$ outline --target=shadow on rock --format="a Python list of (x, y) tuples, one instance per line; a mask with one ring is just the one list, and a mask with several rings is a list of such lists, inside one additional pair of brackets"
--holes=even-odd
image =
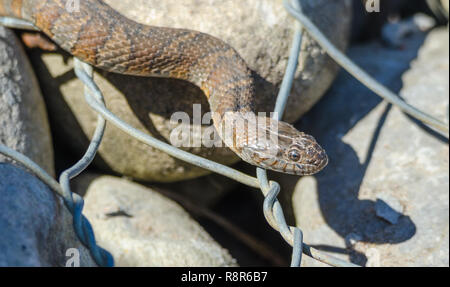
[[(409, 216), (400, 213), (395, 224), (382, 217), (377, 211), (376, 200), (361, 199), (362, 185), (381, 131), (391, 109), (390, 105), (382, 103), (382, 99), (343, 71), (339, 76), (336, 83), (318, 105), (295, 126), (299, 129), (313, 135), (326, 150), (331, 162), (322, 172), (315, 176), (315, 187), (300, 191), (298, 178), (292, 177), (278, 176), (285, 191), (293, 190), (303, 194), (301, 202), (294, 202), (293, 213), (297, 222), (303, 230), (307, 239), (312, 239), (311, 246), (333, 253), (349, 254), (351, 262), (362, 265), (366, 265), (367, 259), (364, 254), (353, 249), (352, 245), (349, 241), (353, 235), (358, 241), (375, 244), (397, 244), (412, 238), (416, 232), (416, 226)], [(408, 49), (402, 51), (389, 49), (378, 43), (372, 43), (350, 49), (349, 54), (354, 61), (379, 81), (395, 92), (399, 92), (402, 86), (401, 75), (408, 69), (412, 60), (416, 58), (418, 50), (423, 42), (425, 35), (415, 35), (407, 40)], [(372, 117), (371, 125), (363, 128), (368, 134), (358, 133), (359, 141), (364, 144), (363, 149), (355, 150), (346, 136), (358, 125), (358, 132), (363, 119)], [(330, 238), (334, 231), (337, 237)], [(323, 219), (316, 220), (317, 215)], [(313, 194), (317, 191), (317, 199)], [(305, 197), (312, 201), (304, 201)], [(318, 205), (314, 210), (315, 201)], [(284, 194), (285, 198), (291, 194)]]

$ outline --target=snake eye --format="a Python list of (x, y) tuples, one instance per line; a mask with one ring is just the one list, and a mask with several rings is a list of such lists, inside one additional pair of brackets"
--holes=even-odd
[(301, 156), (298, 150), (294, 149), (290, 151), (289, 151), (288, 155), (289, 159), (295, 162), (299, 161), (301, 157)]

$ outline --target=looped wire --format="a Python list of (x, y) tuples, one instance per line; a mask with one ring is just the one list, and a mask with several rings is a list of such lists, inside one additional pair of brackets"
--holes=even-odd
[[(85, 98), (89, 106), (99, 113), (103, 117), (111, 123), (128, 134), (148, 145), (161, 150), (177, 158), (198, 166), (220, 174), (252, 187), (262, 188), (263, 194), (277, 195), (280, 188), (278, 183), (271, 181), (274, 191), (270, 192), (270, 183), (262, 182), (260, 187), (258, 179), (242, 173), (225, 166), (198, 156), (191, 154), (160, 141), (134, 128), (126, 123), (116, 116), (103, 105), (94, 97), (90, 93), (86, 93)], [(333, 266), (358, 266), (353, 264), (327, 255), (306, 245), (301, 243), (302, 236), (297, 235), (295, 243), (292, 237), (291, 228), (287, 227), (281, 208), (277, 200), (275, 200), (274, 209), (276, 215), (271, 215), (272, 209), (269, 204), (265, 211), (267, 218), (272, 218), (269, 223), (279, 229), (279, 224), (281, 224), (282, 235), (291, 245), (295, 244), (294, 250), (301, 250), (313, 258), (320, 258), (319, 260), (325, 263), (332, 263)], [(82, 70), (77, 70), (77, 76), (88, 86), (93, 88), (92, 93), (99, 97), (103, 97), (101, 92), (90, 77)], [(297, 254), (293, 256), (293, 261), (296, 265), (301, 258), (301, 254)], [(265, 170), (257, 169), (258, 173)], [(74, 69), (79, 69), (76, 65)]]
[[(289, 227), (286, 222), (281, 206), (277, 199), (280, 188), (279, 184), (275, 182), (270, 183), (271, 186), (269, 192), (264, 192), (268, 185), (267, 172), (259, 167), (256, 174), (265, 197), (264, 204), (264, 214), (271, 227), (280, 232), (284, 240), (293, 246), (291, 267), (300, 267), (302, 258), (303, 234), (301, 230), (297, 227)], [(291, 46), (290, 54), (284, 77), (277, 98), (274, 111), (273, 118), (277, 120), (281, 120), (283, 116), (288, 99), (291, 91), (294, 78), (298, 63), (302, 43), (303, 29), (301, 23), (297, 22)], [(295, 0), (291, 3), (301, 12), (301, 5), (300, 0)]]

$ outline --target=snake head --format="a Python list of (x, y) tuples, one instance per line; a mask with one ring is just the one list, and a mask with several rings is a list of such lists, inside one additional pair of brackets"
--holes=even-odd
[(265, 169), (268, 169), (280, 172), (298, 175), (312, 175), (322, 170), (328, 164), (328, 158), (326, 152), (317, 142), (313, 137), (297, 130), (290, 124), (280, 121), (270, 120), (271, 124), (266, 127), (258, 127), (266, 133), (266, 137), (259, 138), (256, 140), (250, 140), (242, 149), (241, 154), (243, 159), (250, 163)]

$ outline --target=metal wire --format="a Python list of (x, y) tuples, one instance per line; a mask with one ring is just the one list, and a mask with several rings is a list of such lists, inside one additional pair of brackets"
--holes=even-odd
[[(100, 116), (98, 117), (96, 129), (86, 152), (84, 156), (74, 165), (60, 174), (60, 184), (66, 198), (73, 198), (73, 202), (69, 201), (66, 204), (68, 208), (73, 214), (73, 222), (75, 230), (83, 244), (88, 247), (95, 261), (101, 266), (114, 266), (114, 261), (112, 256), (110, 253), (96, 245), (95, 236), (91, 225), (87, 219), (83, 217), (82, 213), (84, 202), (81, 196), (70, 191), (70, 180), (78, 175), (90, 165), (94, 158), (102, 140), (107, 122)], [(82, 66), (76, 60), (76, 70), (83, 68), (86, 74), (93, 76), (93, 71), (92, 67), (86, 65)], [(89, 89), (85, 87), (85, 94), (91, 93)], [(102, 97), (97, 99), (104, 105)]]
[(448, 124), (427, 114), (405, 102), (397, 95), (376, 80), (363, 70), (352, 61), (343, 53), (332, 44), (326, 37), (311, 21), (308, 17), (304, 14), (288, 0), (283, 0), (283, 3), (288, 12), (300, 22), (311, 37), (315, 39), (328, 54), (332, 58), (358, 80), (374, 92), (387, 101), (400, 109), (414, 118), (434, 128), (448, 138), (449, 128)]
[[(293, 252), (291, 264), (291, 267), (300, 267), (302, 258), (303, 240), (303, 232), (297, 227), (288, 227), (282, 210), (277, 198), (280, 189), (275, 185), (279, 184), (272, 183), (272, 189), (266, 190), (269, 186), (268, 182), (267, 173), (264, 169), (258, 168), (257, 171), (257, 177), (265, 197), (264, 206), (264, 212), (266, 219), (272, 227), (280, 232), (283, 238), (293, 246)], [(300, 53), (302, 41), (302, 27), (300, 23), (296, 22), (296, 26), (292, 42), (290, 54), (287, 66), (277, 99), (274, 111), (273, 118), (277, 120), (281, 120), (283, 116), (289, 95), (291, 91), (295, 73), (297, 69)], [(292, 3), (297, 9), (301, 10), (300, 0), (296, 0)]]
[[(98, 99), (103, 97), (101, 92), (93, 80), (84, 70), (80, 69), (80, 66), (87, 65), (76, 59), (74, 60), (79, 63), (75, 65), (76, 74), (80, 79), (91, 91), (91, 93), (85, 93), (85, 98), (89, 106), (112, 124), (131, 136), (150, 146), (165, 152), (176, 158), (189, 162), (189, 163), (229, 177), (248, 186), (260, 188), (258, 179), (204, 158), (191, 154), (160, 141), (136, 129), (126, 123), (116, 116), (103, 105)], [(272, 196), (264, 202), (270, 206), (273, 199), (275, 208), (264, 207), (264, 211), (270, 225), (278, 230), (282, 230), (283, 237), (293, 246), (294, 243), (290, 229), (286, 224), (284, 220), (279, 219), (284, 218), (281, 207), (276, 198), (280, 188), (278, 183), (271, 182), (262, 188), (263, 193)], [(318, 250), (312, 248), (303, 243), (303, 250), (306, 254), (323, 262), (335, 266), (358, 266), (351, 263), (323, 254)], [(294, 250), (301, 250), (301, 245), (297, 244)], [(294, 257), (293, 262), (298, 262), (298, 253)], [(298, 241), (302, 235), (296, 237)], [(272, 209), (276, 213), (274, 216)]]
[[(82, 215), (83, 199), (70, 191), (69, 181), (85, 169), (91, 162), (100, 144), (104, 131), (106, 120), (130, 135), (141, 141), (174, 157), (200, 167), (220, 174), (252, 187), (260, 188), (265, 197), (263, 207), (264, 215), (269, 225), (279, 232), (287, 243), (293, 246), (293, 252), (291, 266), (300, 266), (302, 252), (307, 255), (317, 260), (333, 266), (350, 267), (355, 267), (356, 265), (323, 253), (303, 243), (303, 234), (299, 228), (288, 226), (284, 217), (282, 208), (277, 199), (280, 188), (279, 184), (268, 180), (266, 170), (257, 168), (257, 178), (245, 174), (231, 168), (181, 150), (158, 140), (132, 127), (120, 119), (105, 107), (102, 93), (92, 78), (92, 67), (75, 58), (75, 72), (77, 76), (85, 85), (85, 100), (99, 115), (96, 130), (86, 153), (80, 161), (72, 167), (63, 172), (58, 183), (37, 165), (23, 155), (0, 144), (0, 152), (20, 162), (54, 190), (58, 194), (63, 197), (65, 203), (73, 215), (74, 227), (77, 234), (83, 244), (88, 247), (95, 261), (102, 266), (113, 266), (112, 256), (105, 250), (96, 245), (93, 231), (89, 221)], [(407, 113), (442, 132), (448, 132), (448, 126), (442, 122), (422, 112), (406, 103), (363, 71), (330, 43), (326, 38), (302, 12), (299, 0), (295, 0), (290, 3), (284, 0), (284, 4), (287, 10), (298, 20), (293, 40), (289, 59), (285, 74), (276, 103), (274, 117), (281, 118), (290, 92), (297, 67), (302, 40), (302, 29), (306, 30), (328, 53), (334, 60), (340, 64), (359, 80), (375, 92)], [(34, 25), (19, 19), (0, 17), (0, 24), (10, 27), (29, 29), (37, 29)]]
[(0, 17), (0, 25), (6, 27), (16, 29), (30, 30), (39, 31), (39, 27), (38, 29), (33, 23), (28, 22), (28, 21), (12, 17), (9, 17), (4, 16)]

